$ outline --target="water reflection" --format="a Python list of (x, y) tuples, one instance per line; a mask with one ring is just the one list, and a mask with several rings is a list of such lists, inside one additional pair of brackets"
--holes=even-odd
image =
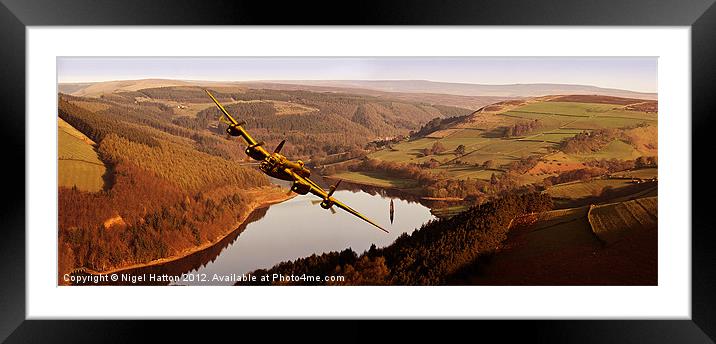
[(392, 225), (394, 218), (394, 204), (392, 199), (391, 198), (389, 211), (390, 217), (390, 221)]
[(412, 231), (433, 218), (428, 208), (417, 202), (418, 198), (407, 200), (404, 196), (377, 189), (367, 191), (342, 189), (335, 192), (334, 196), (387, 228), (390, 234), (380, 231), (360, 219), (340, 210), (334, 214), (310, 202), (316, 198), (311, 195), (297, 196), (290, 200), (254, 211), (243, 225), (216, 245), (181, 259), (160, 265), (121, 272), (133, 275), (165, 275), (176, 276), (188, 273), (207, 277), (206, 281), (141, 282), (136, 284), (149, 285), (153, 284), (160, 285), (172, 284), (187, 285), (232, 285), (232, 281), (212, 281), (213, 276), (239, 275), (261, 268), (269, 268), (280, 262), (321, 253), (351, 248), (360, 254), (374, 244), (378, 247), (387, 246), (403, 233)]
[[(365, 192), (371, 195), (377, 195), (386, 198), (407, 200), (407, 201), (419, 203), (428, 208), (440, 208), (464, 203), (463, 201), (457, 200), (431, 200), (425, 199), (417, 194), (395, 188), (385, 188), (353, 183), (349, 181), (342, 181), (341, 185), (341, 189), (357, 192)], [(416, 191), (417, 193), (421, 193), (423, 191)]]

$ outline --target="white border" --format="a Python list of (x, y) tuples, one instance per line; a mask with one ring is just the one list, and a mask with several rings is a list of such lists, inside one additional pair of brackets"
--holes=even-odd
[[(691, 319), (690, 233), (690, 175), (690, 27), (652, 28), (628, 27), (589, 28), (522, 27), (342, 28), (287, 28), (145, 27), (119, 28), (27, 27), (27, 204), (27, 318), (32, 319), (65, 318), (146, 318), (349, 317), (564, 318), (665, 318)], [(56, 56), (659, 56), (660, 172), (659, 287), (60, 287), (56, 287), (56, 69)]]

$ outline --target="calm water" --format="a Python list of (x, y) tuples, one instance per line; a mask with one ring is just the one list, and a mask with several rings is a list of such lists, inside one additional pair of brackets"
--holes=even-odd
[[(334, 214), (311, 202), (319, 199), (311, 195), (299, 195), (288, 201), (255, 211), (244, 225), (213, 247), (173, 262), (158, 266), (126, 271), (132, 274), (161, 274), (178, 275), (186, 273), (197, 274), (206, 274), (210, 281), (197, 282), (186, 281), (166, 283), (149, 283), (155, 284), (208, 285), (233, 285), (234, 281), (220, 282), (210, 280), (213, 275), (244, 274), (260, 268), (269, 268), (280, 262), (321, 253), (351, 248), (359, 254), (368, 249), (373, 243), (378, 247), (388, 246), (402, 233), (409, 233), (434, 217), (426, 206), (394, 195), (388, 196), (383, 192), (372, 191), (373, 194), (358, 190), (339, 190), (334, 193), (335, 198), (342, 201), (380, 224), (391, 233), (386, 233), (340, 209)], [(389, 210), (391, 198), (394, 203), (394, 220), (391, 225)]]

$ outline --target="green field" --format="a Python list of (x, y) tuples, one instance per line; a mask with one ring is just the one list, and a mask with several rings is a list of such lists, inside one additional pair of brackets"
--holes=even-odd
[(102, 190), (104, 184), (102, 177), (106, 170), (104, 166), (93, 165), (83, 161), (59, 160), (58, 163), (58, 186), (71, 188), (71, 187), (75, 186), (80, 190), (95, 192)]
[(411, 180), (405, 179), (393, 178), (389, 177), (384, 174), (376, 172), (362, 172), (344, 171), (346, 172), (341, 172), (334, 175), (331, 177), (360, 184), (389, 188), (391, 187), (400, 188), (409, 188), (415, 186), (415, 182)]
[(532, 113), (553, 114), (566, 116), (600, 118), (606, 117), (630, 119), (638, 121), (652, 121), (656, 122), (657, 115), (644, 112), (625, 110), (623, 106), (611, 104), (568, 102), (538, 102), (525, 105), (513, 111)]
[(554, 198), (567, 199), (578, 199), (601, 195), (602, 190), (606, 187), (610, 187), (616, 189), (630, 185), (632, 185), (629, 180), (619, 179), (596, 179), (589, 181), (582, 181), (560, 184), (550, 187), (545, 191)]
[(502, 174), (502, 171), (497, 169), (490, 169), (478, 168), (470, 166), (460, 165), (444, 165), (432, 170), (439, 173), (444, 172), (448, 178), (453, 179), (478, 179), (489, 180), (493, 173), (498, 175)]
[[(485, 161), (492, 160), (499, 169), (512, 162), (530, 156), (544, 156), (554, 151), (558, 146), (559, 142), (586, 130), (605, 128), (622, 128), (643, 123), (657, 125), (657, 114), (625, 110), (622, 105), (570, 102), (533, 102), (500, 114), (481, 114), (489, 120), (464, 123), (447, 131), (443, 138), (427, 137), (402, 142), (389, 148), (372, 153), (368, 157), (380, 160), (405, 163), (419, 163), (433, 159), (437, 160), (442, 164), (434, 172), (446, 172), (448, 177), (460, 179), (472, 178), (489, 179), (493, 171), (486, 172), (481, 166)], [(619, 140), (615, 140), (599, 151), (587, 154), (572, 154), (567, 156), (565, 161), (583, 162), (598, 159), (635, 159), (643, 154), (636, 148)], [(489, 134), (497, 128), (525, 122), (539, 118), (541, 124), (539, 128), (521, 137), (502, 138)], [(431, 148), (435, 142), (440, 142), (447, 150), (437, 155), (422, 156), (421, 149)], [(457, 145), (465, 145), (467, 154), (459, 157), (453, 153)], [(456, 164), (456, 162), (463, 162), (469, 165)]]
[(449, 218), (458, 214), (468, 209), (468, 206), (462, 205), (455, 206), (449, 206), (437, 208), (431, 208), (431, 213), (435, 216), (441, 218)]
[(70, 188), (76, 186), (78, 189), (93, 192), (99, 191), (103, 188), (104, 182), (102, 177), (106, 172), (106, 167), (99, 158), (91, 140), (62, 120), (58, 118), (58, 186)]
[(630, 145), (619, 140), (614, 140), (602, 149), (600, 151), (589, 154), (574, 154), (571, 156), (580, 161), (585, 161), (616, 158), (622, 160), (632, 160), (637, 158), (642, 155), (642, 154)]

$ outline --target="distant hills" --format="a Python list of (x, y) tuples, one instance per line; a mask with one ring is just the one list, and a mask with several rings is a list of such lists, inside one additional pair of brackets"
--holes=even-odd
[[(338, 92), (344, 89), (352, 93), (379, 96), (376, 92), (384, 92), (417, 95), (415, 94), (446, 95), (461, 97), (478, 97), (511, 98), (532, 97), (550, 95), (567, 95), (571, 94), (598, 95), (651, 100), (657, 99), (657, 93), (647, 93), (625, 90), (582, 85), (538, 83), (530, 84), (489, 85), (481, 84), (434, 82), (423, 80), (277, 80), (242, 82), (190, 81), (157, 79), (145, 79), (141, 80), (129, 80), (88, 83), (59, 83), (59, 91), (65, 93), (77, 96), (88, 96), (95, 97), (102, 94), (126, 91), (134, 91), (146, 88), (174, 86), (237, 86), (258, 87), (274, 89), (280, 88), (298, 89), (305, 88), (315, 91), (327, 91)], [(459, 101), (454, 99), (451, 105), (465, 105), (465, 98)], [(503, 99), (488, 99), (492, 101), (498, 101)]]
[(494, 85), (480, 84), (436, 82), (423, 80), (295, 80), (293, 81), (266, 81), (266, 83), (297, 84), (311, 86), (353, 88), (360, 88), (388, 92), (421, 93), (435, 93), (468, 96), (516, 97), (532, 97), (549, 95), (570, 94), (603, 95), (628, 98), (633, 98), (653, 100), (657, 99), (657, 93), (647, 93), (625, 90), (583, 85), (538, 83)]
[(90, 97), (97, 97), (103, 94), (132, 91), (137, 91), (142, 89), (162, 87), (185, 86), (230, 86), (235, 84), (228, 82), (202, 81), (168, 80), (170, 79), (142, 79), (138, 80), (123, 80), (96, 82), (80, 83), (62, 83), (58, 84), (58, 92), (68, 94), (75, 96)]

